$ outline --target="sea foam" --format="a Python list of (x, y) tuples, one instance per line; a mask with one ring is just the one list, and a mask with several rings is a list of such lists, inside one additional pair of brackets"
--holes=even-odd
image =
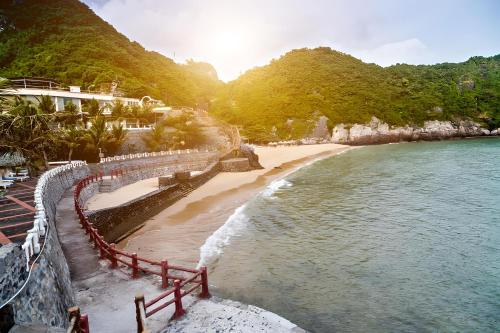
[[(244, 211), (248, 205), (248, 201), (247, 203), (237, 208), (231, 216), (227, 219), (225, 223), (210, 236), (200, 248), (200, 258), (197, 267), (208, 266), (214, 263), (220, 255), (224, 252), (224, 248), (229, 244), (232, 237), (244, 229), (249, 219)], [(307, 167), (325, 158), (326, 157), (320, 157), (291, 170), (281, 178), (273, 181), (263, 190), (256, 195), (259, 196), (270, 199), (276, 198), (273, 196), (279, 189), (292, 187), (293, 183), (285, 179), (287, 177), (300, 169)], [(345, 153), (347, 150), (335, 154), (338, 155)]]
[(197, 267), (207, 266), (213, 263), (223, 252), (224, 247), (228, 245), (231, 237), (244, 228), (248, 219), (244, 212), (247, 204), (244, 204), (236, 209), (232, 215), (227, 219), (225, 223), (210, 236), (200, 248), (200, 260)]
[[(245, 213), (248, 203), (246, 203), (236, 209), (232, 215), (227, 219), (225, 223), (210, 236), (200, 248), (200, 260), (197, 267), (212, 265), (224, 251), (224, 248), (229, 244), (232, 237), (244, 229), (249, 219)], [(257, 196), (268, 198), (274, 198), (274, 193), (282, 188), (287, 188), (293, 186), (293, 184), (285, 179), (279, 179), (272, 182), (262, 191)]]
[(278, 190), (282, 188), (286, 188), (294, 186), (293, 185), (293, 184), (285, 179), (280, 179), (272, 182), (260, 193), (261, 196), (266, 197), (273, 197), (274, 193)]

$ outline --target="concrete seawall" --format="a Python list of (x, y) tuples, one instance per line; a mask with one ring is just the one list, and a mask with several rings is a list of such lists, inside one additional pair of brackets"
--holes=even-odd
[(157, 214), (167, 207), (207, 181), (217, 174), (220, 169), (219, 163), (212, 163), (205, 168), (200, 174), (186, 181), (180, 182), (167, 186), (115, 207), (87, 212), (88, 218), (104, 237), (107, 242), (115, 242), (144, 223), (149, 218)]

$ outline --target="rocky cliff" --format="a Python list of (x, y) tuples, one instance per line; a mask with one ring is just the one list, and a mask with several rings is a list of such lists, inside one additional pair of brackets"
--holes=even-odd
[(369, 124), (356, 124), (349, 126), (343, 124), (339, 124), (333, 127), (331, 141), (335, 143), (339, 143), (357, 145), (385, 143), (405, 141), (432, 140), (438, 140), (456, 137), (466, 137), (481, 136), (498, 135), (500, 129), (492, 131), (483, 128), (477, 123), (467, 120), (455, 122), (447, 121), (426, 121), (423, 127), (416, 127), (408, 126), (391, 128), (388, 124), (381, 121), (373, 116)]

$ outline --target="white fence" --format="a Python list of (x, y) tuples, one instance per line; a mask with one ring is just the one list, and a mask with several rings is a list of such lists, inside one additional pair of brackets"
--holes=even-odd
[(156, 152), (146, 153), (141, 153), (122, 155), (110, 157), (101, 158), (100, 163), (112, 162), (117, 161), (136, 159), (142, 158), (162, 156), (168, 155), (185, 154), (204, 152), (210, 152), (210, 149), (201, 150), (197, 149), (186, 149), (184, 150), (173, 150)]
[(40, 238), (46, 235), (48, 226), (48, 222), (55, 218), (55, 206), (67, 189), (73, 186), (74, 182), (79, 179), (84, 177), (88, 172), (87, 163), (83, 161), (75, 161), (70, 164), (63, 165), (45, 172), (38, 180), (34, 193), (34, 199), (36, 212), (35, 213), (33, 228), (28, 230), (26, 239), (21, 248), (25, 251), (27, 267), (29, 271), (30, 258), (40, 252)]

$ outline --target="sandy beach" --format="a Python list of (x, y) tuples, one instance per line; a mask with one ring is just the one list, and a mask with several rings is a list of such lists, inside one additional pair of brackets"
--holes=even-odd
[(116, 206), (127, 202), (135, 198), (145, 195), (158, 189), (158, 177), (146, 179), (120, 188), (112, 192), (106, 193), (99, 193), (88, 200), (85, 207), (90, 210), (97, 210)]
[[(171, 263), (195, 266), (199, 260), (199, 250), (207, 238), (222, 226), (235, 209), (243, 204), (274, 180), (282, 177), (309, 162), (314, 160), (331, 156), (353, 148), (349, 146), (335, 144), (320, 144), (316, 145), (274, 147), (257, 147), (255, 150), (264, 169), (238, 173), (221, 173), (216, 176), (184, 198), (147, 221), (142, 228), (121, 242), (119, 246), (129, 251), (155, 259), (168, 259)], [(153, 181), (149, 179), (123, 188), (114, 192), (105, 194), (107, 198), (113, 198), (111, 202), (121, 203), (151, 191)], [(91, 201), (91, 207), (97, 207), (105, 197), (101, 197)]]

